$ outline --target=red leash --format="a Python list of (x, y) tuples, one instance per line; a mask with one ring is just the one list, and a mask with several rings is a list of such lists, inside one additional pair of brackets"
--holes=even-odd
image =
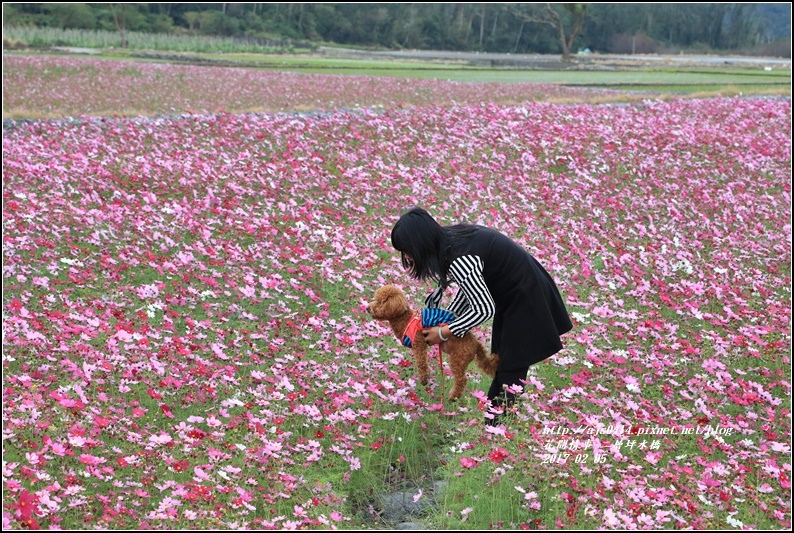
[(441, 385), (441, 400), (442, 406), (444, 406), (445, 400), (445, 389), (444, 385), (445, 383), (445, 379), (443, 365), (443, 359), (442, 355), (441, 344), (438, 344), (438, 359), (440, 372), (441, 376), (440, 375)]

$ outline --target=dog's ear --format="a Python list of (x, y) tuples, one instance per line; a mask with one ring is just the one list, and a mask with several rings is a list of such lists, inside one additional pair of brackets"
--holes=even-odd
[(410, 307), (407, 299), (402, 291), (396, 287), (392, 286), (388, 286), (383, 288), (381, 293), (382, 301), (381, 309), (384, 314), (391, 317), (395, 317), (400, 315), (410, 309)]

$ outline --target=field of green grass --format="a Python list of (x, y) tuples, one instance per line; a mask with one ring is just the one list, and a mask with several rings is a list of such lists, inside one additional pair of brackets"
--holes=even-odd
[(727, 91), (732, 93), (790, 95), (791, 83), (791, 72), (786, 70), (764, 71), (757, 68), (740, 69), (660, 68), (613, 70), (556, 70), (478, 67), (454, 61), (423, 61), (384, 59), (344, 59), (305, 54), (230, 54), (185, 54), (196, 59), (223, 62), (232, 62), (240, 66), (318, 74), (344, 74), (366, 76), (387, 76), (405, 78), (434, 79), (467, 82), (530, 83), (557, 84), (571, 86), (609, 88), (631, 91), (643, 90), (660, 93), (669, 92), (679, 94)]

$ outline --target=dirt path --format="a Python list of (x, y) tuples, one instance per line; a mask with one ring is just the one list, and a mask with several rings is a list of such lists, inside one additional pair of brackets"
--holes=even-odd
[(654, 55), (613, 55), (591, 54), (573, 56), (571, 62), (563, 62), (559, 55), (484, 53), (440, 51), (409, 50), (399, 51), (367, 51), (339, 48), (320, 47), (317, 52), (330, 57), (343, 57), (367, 59), (393, 59), (456, 62), (477, 66), (506, 67), (551, 70), (608, 70), (657, 67), (701, 67), (752, 68), (780, 70), (791, 70), (791, 59), (741, 56), (698, 56), (672, 55), (668, 56)]

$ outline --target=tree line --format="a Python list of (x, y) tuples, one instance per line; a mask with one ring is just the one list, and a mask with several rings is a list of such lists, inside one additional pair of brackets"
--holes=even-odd
[(31, 25), (92, 30), (119, 30), (123, 36), (125, 31), (305, 40), (351, 46), (393, 49), (426, 49), (515, 53), (574, 53), (584, 50), (606, 53), (662, 53), (724, 51), (790, 56), (790, 3), (755, 4), (743, 3), (649, 3), (645, 4), (561, 3), (243, 3), (3, 3), (3, 26)]

